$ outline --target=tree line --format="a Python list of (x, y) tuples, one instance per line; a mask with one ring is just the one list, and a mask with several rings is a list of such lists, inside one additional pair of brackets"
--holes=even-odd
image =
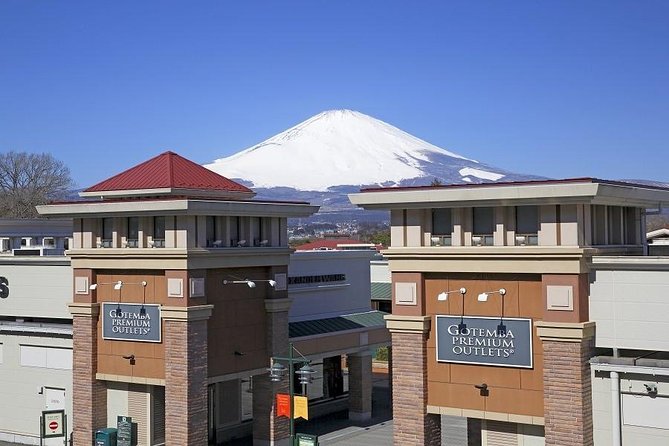
[(48, 153), (31, 153), (10, 151), (6, 153), (0, 153), (0, 218), (33, 218), (38, 216), (35, 206), (66, 198), (75, 187), (68, 167)]

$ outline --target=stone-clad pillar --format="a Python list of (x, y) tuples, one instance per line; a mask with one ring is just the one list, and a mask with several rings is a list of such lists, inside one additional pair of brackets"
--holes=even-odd
[(206, 446), (208, 441), (207, 423), (208, 417), (207, 391), (208, 365), (207, 322), (212, 313), (213, 305), (202, 305), (191, 307), (162, 307), (162, 317), (164, 322), (163, 339), (165, 347), (165, 429), (167, 446)]
[(349, 372), (349, 419), (355, 422), (362, 422), (369, 421), (372, 417), (372, 391), (373, 387), (372, 378), (372, 355), (369, 350), (364, 352), (351, 354), (347, 355), (347, 360)]
[[(259, 446), (274, 445), (289, 445), (289, 418), (276, 416), (276, 393), (288, 393), (289, 384), (287, 376), (279, 382), (270, 382), (269, 374), (253, 375), (253, 444)], [(276, 298), (265, 300), (267, 330), (266, 334), (267, 350), (269, 355), (287, 357), (289, 340), (288, 321), (288, 312), (291, 302), (290, 298)]]
[(428, 396), (427, 365), (427, 337), (430, 327), (430, 316), (402, 316), (393, 314), (385, 316), (392, 339), (393, 353), (392, 367), (393, 385), (392, 389), (393, 409), (393, 443), (398, 446), (411, 445), (437, 446), (441, 444), (441, 422), (440, 415), (427, 413)]
[(68, 306), (73, 318), (73, 376), (73, 387), (72, 391), (73, 405), (72, 421), (74, 440), (74, 446), (91, 446), (95, 430), (106, 427), (107, 423), (107, 391), (105, 383), (96, 379), (97, 367), (98, 334), (97, 329), (100, 307), (98, 303), (73, 303)]
[(543, 370), (544, 390), (545, 442), (547, 446), (593, 446), (593, 436), (591, 378), (589, 360), (593, 356), (595, 327), (594, 322), (574, 323), (536, 321), (538, 336), (542, 339), (544, 357)]

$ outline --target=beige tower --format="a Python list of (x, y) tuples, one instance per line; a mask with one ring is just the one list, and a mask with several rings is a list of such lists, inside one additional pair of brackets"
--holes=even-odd
[(130, 416), (137, 425), (138, 445), (149, 445), (164, 442), (168, 445), (206, 445), (213, 434), (212, 418), (235, 417), (236, 406), (213, 408), (212, 389), (226, 378), (255, 376), (254, 398), (260, 403), (254, 409), (254, 435), (257, 444), (277, 444), (287, 436), (286, 420), (274, 418), (273, 400), (278, 387), (263, 377), (271, 355), (286, 354), (288, 336), (286, 276), (290, 252), (287, 241), (287, 218), (309, 216), (318, 209), (305, 203), (253, 201), (254, 192), (169, 151), (85, 190), (81, 195), (87, 200), (39, 206), (39, 212), (46, 217), (70, 217), (74, 219), (74, 242), (68, 252), (73, 266), (74, 295), (70, 308), (73, 318), (74, 368), (73, 411), (74, 445), (89, 446), (95, 429), (116, 425), (116, 416)]
[(394, 444), (441, 445), (440, 414), (467, 418), (470, 434), (484, 445), (501, 444), (593, 445), (593, 434), (590, 359), (594, 354), (595, 324), (589, 317), (590, 274), (594, 259), (603, 256), (641, 256), (645, 251), (645, 209), (666, 206), (669, 201), (669, 190), (647, 186), (590, 179), (405, 188), (369, 189), (350, 196), (352, 202), (366, 209), (390, 209), (392, 246), (383, 254), (389, 259), (393, 285), (392, 315), (385, 317), (392, 335), (393, 367)]

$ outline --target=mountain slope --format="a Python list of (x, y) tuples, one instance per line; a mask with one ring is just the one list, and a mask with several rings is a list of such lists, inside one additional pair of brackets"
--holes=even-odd
[(226, 158), (217, 159), (206, 167), (229, 178), (246, 180), (255, 188), (287, 187), (302, 191), (328, 191), (332, 186), (350, 185), (361, 186), (428, 184), (437, 177), (442, 183), (463, 182), (482, 182), (515, 179), (530, 179), (530, 176), (518, 175), (485, 165), (461, 155), (442, 149), (384, 122), (361, 113), (349, 110), (334, 110), (321, 113), (261, 143)]
[(363, 187), (386, 186), (409, 186), (428, 185), (436, 180), (443, 184), (527, 180), (541, 177), (518, 174), (483, 164), (456, 153), (442, 149), (384, 122), (359, 112), (348, 110), (334, 110), (321, 113), (269, 139), (226, 158), (217, 159), (205, 167), (254, 189), (258, 199), (279, 200), (300, 200), (320, 205), (321, 209), (316, 219), (345, 220), (387, 217), (386, 213), (363, 213), (350, 204), (347, 195)]

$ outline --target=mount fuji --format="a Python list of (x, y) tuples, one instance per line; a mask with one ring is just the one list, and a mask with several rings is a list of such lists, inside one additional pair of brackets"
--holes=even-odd
[[(333, 110), (320, 113), (275, 136), (226, 158), (217, 159), (204, 167), (254, 188), (258, 199), (289, 200), (302, 200), (321, 205), (320, 215), (333, 213), (360, 214), (348, 201), (346, 194), (359, 191), (362, 187), (382, 187), (428, 185), (436, 181), (442, 184), (529, 180), (541, 177), (514, 173), (487, 165), (453, 152), (438, 147), (373, 117), (352, 110)], [(328, 215), (330, 222), (334, 215)]]

